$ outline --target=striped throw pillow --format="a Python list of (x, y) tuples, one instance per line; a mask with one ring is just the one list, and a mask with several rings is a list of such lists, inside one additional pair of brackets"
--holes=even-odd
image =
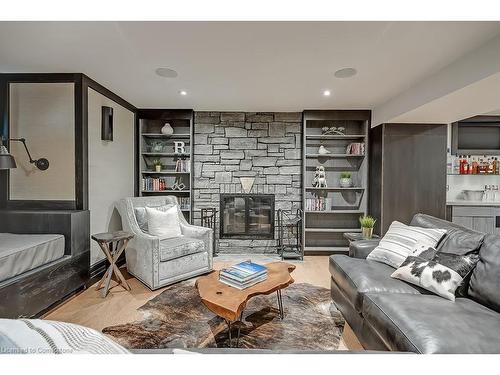
[(417, 244), (430, 247), (436, 247), (441, 238), (447, 233), (445, 229), (424, 228), (413, 226), (408, 226), (398, 221), (394, 221), (389, 228), (377, 247), (368, 255), (367, 259), (384, 263), (396, 268), (400, 267), (405, 260), (412, 252)]

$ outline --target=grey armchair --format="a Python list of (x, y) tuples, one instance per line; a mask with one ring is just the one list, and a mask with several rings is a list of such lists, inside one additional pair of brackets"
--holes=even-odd
[[(121, 215), (123, 230), (133, 233), (134, 237), (129, 243), (125, 251), (128, 272), (144, 283), (152, 290), (211, 271), (213, 267), (212, 249), (213, 245), (213, 229), (191, 225), (187, 222), (179, 207), (176, 196), (163, 196), (161, 197), (144, 197), (124, 198), (118, 202), (118, 210)], [(136, 208), (145, 207), (153, 207), (171, 204), (177, 205), (182, 236), (163, 240), (142, 230), (136, 216)]]

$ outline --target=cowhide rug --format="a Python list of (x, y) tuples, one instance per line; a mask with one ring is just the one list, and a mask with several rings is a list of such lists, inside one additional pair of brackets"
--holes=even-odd
[[(344, 325), (344, 319), (333, 303), (328, 289), (303, 283), (292, 285), (282, 291), (285, 316), (280, 321), (276, 293), (266, 296), (256, 296), (249, 301), (245, 309), (239, 344), (239, 348), (282, 350), (338, 350)], [(193, 281), (187, 281), (171, 286), (138, 309), (144, 313), (144, 318), (137, 322), (103, 328), (103, 332), (113, 337), (118, 342), (129, 349), (188, 348), (219, 347), (228, 347), (228, 337), (227, 326), (223, 319), (210, 312), (202, 303)], [(237, 326), (233, 326), (233, 346), (236, 342)]]

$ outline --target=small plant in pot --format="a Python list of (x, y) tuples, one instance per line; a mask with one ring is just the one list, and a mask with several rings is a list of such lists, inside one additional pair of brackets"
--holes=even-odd
[(339, 183), (340, 187), (345, 188), (351, 187), (353, 186), (353, 182), (351, 176), (352, 176), (351, 172), (341, 172), (340, 174), (340, 178)]
[(362, 233), (362, 237), (365, 239), (371, 239), (373, 235), (373, 229), (376, 222), (376, 219), (370, 216), (364, 215), (359, 218), (360, 226), (361, 224)]
[(162, 162), (158, 159), (157, 159), (153, 161), (153, 166), (155, 167), (155, 171), (157, 172), (161, 172), (163, 166)]

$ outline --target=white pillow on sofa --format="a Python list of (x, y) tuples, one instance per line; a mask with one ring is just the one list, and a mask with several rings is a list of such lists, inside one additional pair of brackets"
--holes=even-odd
[(128, 354), (130, 352), (103, 334), (92, 329), (74, 324), (56, 321), (33, 319), (0, 319), (0, 354)]
[(395, 220), (391, 225), (379, 244), (367, 257), (367, 259), (384, 263), (396, 268), (400, 267), (407, 257), (411, 254), (414, 249), (416, 244), (423, 245), (429, 247), (436, 247), (441, 238), (447, 233), (445, 229), (424, 228), (413, 226), (409, 226)]
[(164, 239), (178, 237), (182, 235), (178, 213), (178, 209), (176, 205), (174, 205), (165, 211), (158, 210), (157, 208), (147, 207), (145, 208), (146, 212), (148, 227), (149, 234), (155, 236), (160, 237), (160, 239)]

